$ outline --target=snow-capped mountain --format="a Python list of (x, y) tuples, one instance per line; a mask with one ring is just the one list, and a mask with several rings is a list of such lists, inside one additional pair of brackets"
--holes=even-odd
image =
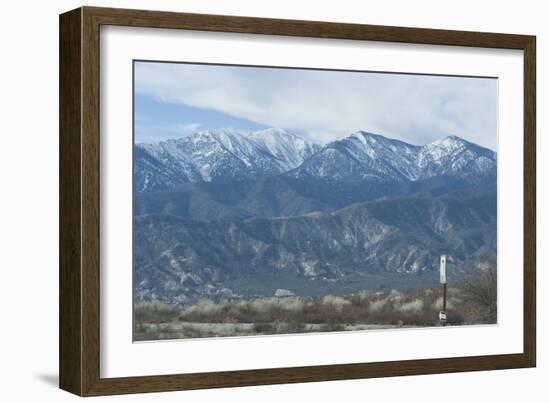
[(153, 144), (140, 143), (135, 146), (135, 188), (139, 191), (167, 188), (188, 182), (196, 182), (227, 181), (239, 179), (249, 179), (261, 176), (280, 174), (295, 168), (317, 151), (320, 147), (288, 131), (280, 129), (269, 129), (251, 133), (241, 133), (234, 131), (203, 131), (178, 139), (172, 139)]
[(291, 132), (281, 129), (268, 129), (249, 133), (241, 133), (233, 131), (209, 131), (199, 132), (183, 138), (167, 140), (154, 144), (136, 144), (135, 149), (135, 186), (137, 191), (167, 189), (184, 183), (209, 182), (224, 182), (284, 174), (290, 177), (300, 179), (312, 178), (334, 180), (368, 180), (385, 182), (414, 181), (439, 176), (448, 176), (473, 181), (496, 174), (496, 153), (455, 136), (450, 136), (423, 146), (414, 145), (379, 135), (361, 131), (354, 133), (347, 137), (331, 142), (323, 147), (310, 142)]
[(331, 179), (349, 179), (353, 178), (394, 180), (411, 179), (418, 177), (418, 168), (416, 164), (416, 160), (421, 147), (408, 144), (404, 142), (365, 132), (357, 132), (349, 136), (329, 143), (314, 156), (306, 161), (297, 169), (288, 175), (301, 178), (309, 176)]
[(455, 136), (450, 136), (423, 146), (418, 146), (370, 133), (360, 131), (342, 139), (331, 142), (297, 168), (288, 174), (293, 177), (300, 178), (313, 177), (331, 179), (369, 179), (386, 181), (405, 180), (415, 181), (436, 176), (451, 176), (463, 179), (475, 179), (481, 176), (496, 175), (496, 153)]
[(426, 178), (441, 175), (452, 176), (469, 179), (490, 174), (491, 175), (496, 175), (496, 153), (491, 150), (484, 148), (460, 138), (456, 136), (449, 136), (426, 145), (421, 148), (416, 160), (416, 164), (419, 169), (420, 178)]

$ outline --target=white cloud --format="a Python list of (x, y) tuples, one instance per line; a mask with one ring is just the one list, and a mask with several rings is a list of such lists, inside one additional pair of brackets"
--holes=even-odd
[(448, 135), (456, 135), (494, 149), (496, 145), (496, 112), (497, 82), (493, 79), (477, 79), (467, 78), (303, 70), (161, 63), (136, 63), (136, 92), (154, 97), (159, 102), (179, 103), (204, 108), (209, 108), (264, 125), (299, 130), (321, 143), (360, 130), (370, 131), (417, 144), (423, 144)]

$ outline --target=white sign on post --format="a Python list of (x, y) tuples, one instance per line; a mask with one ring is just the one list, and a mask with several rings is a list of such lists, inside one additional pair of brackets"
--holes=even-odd
[(447, 280), (446, 282), (446, 255), (441, 255), (440, 260), (440, 280), (441, 284), (446, 284)]

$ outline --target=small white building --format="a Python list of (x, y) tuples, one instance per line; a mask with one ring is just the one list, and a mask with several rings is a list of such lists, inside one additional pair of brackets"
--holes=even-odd
[(289, 290), (285, 289), (278, 289), (274, 292), (274, 296), (277, 297), (287, 297), (294, 296), (295, 294)]

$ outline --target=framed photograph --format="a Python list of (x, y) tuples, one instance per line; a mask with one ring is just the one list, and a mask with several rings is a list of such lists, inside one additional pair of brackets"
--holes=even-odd
[(60, 388), (82, 396), (534, 367), (536, 362), (535, 226), (535, 36), (84, 7), (60, 15)]

